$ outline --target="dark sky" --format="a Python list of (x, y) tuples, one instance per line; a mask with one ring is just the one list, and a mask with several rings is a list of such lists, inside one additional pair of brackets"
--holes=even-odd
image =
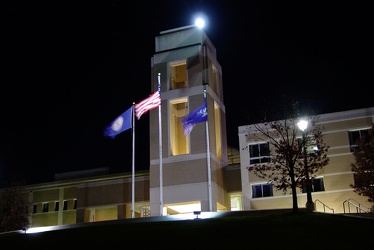
[[(254, 118), (269, 108), (276, 112), (282, 97), (296, 98), (305, 106), (313, 107), (316, 113), (326, 113), (374, 106), (373, 91), (373, 18), (372, 9), (363, 1), (348, 2), (324, 1), (189, 1), (172, 0), (168, 1), (92, 1), (35, 1), (4, 0), (1, 4), (1, 36), (0, 147), (0, 184), (13, 178), (21, 179), (29, 183), (52, 181), (54, 173), (108, 167), (116, 171), (131, 171), (132, 155), (131, 130), (118, 135), (115, 140), (103, 136), (103, 129), (134, 102), (139, 102), (150, 94), (151, 67), (150, 60), (155, 52), (154, 38), (162, 31), (192, 24), (194, 15), (200, 12), (208, 17), (206, 31), (216, 48), (218, 60), (222, 67), (228, 138), (229, 145), (238, 148), (238, 126), (257, 122)], [(146, 113), (136, 124), (135, 170), (149, 169), (149, 117)]]

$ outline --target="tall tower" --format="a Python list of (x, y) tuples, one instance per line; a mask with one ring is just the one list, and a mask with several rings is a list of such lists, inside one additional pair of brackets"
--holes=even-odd
[[(160, 86), (161, 106), (150, 111), (150, 202), (151, 216), (168, 215), (198, 211), (223, 211), (230, 210), (230, 200), (225, 187), (224, 168), (227, 164), (227, 147), (225, 107), (223, 101), (222, 72), (221, 66), (217, 61), (215, 48), (203, 30), (191, 25), (161, 32), (155, 39), (155, 53), (151, 59), (152, 75), (152, 92), (156, 91)], [(184, 131), (180, 118), (190, 113), (203, 104), (205, 99), (207, 103), (208, 121), (197, 123), (189, 135), (185, 136)]]

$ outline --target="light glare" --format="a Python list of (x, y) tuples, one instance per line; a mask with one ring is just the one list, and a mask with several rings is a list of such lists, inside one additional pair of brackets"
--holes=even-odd
[(201, 29), (202, 28), (205, 26), (205, 22), (203, 18), (197, 18), (195, 21), (195, 25), (199, 28)]
[(300, 130), (304, 131), (307, 127), (308, 126), (308, 122), (305, 120), (301, 120), (297, 123), (297, 127), (298, 126)]

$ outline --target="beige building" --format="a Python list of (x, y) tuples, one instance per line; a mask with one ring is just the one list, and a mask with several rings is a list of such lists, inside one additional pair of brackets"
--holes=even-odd
[[(150, 162), (149, 171), (130, 173), (110, 174), (107, 168), (58, 174), (53, 182), (25, 186), (28, 199), (33, 205), (33, 212), (31, 218), (31, 227), (62, 225), (132, 218), (186, 214), (191, 214), (195, 211), (211, 212), (281, 208), (292, 208), (292, 200), (290, 195), (282, 195), (274, 191), (271, 186), (267, 186), (265, 180), (258, 180), (247, 171), (251, 157), (245, 147), (255, 143), (246, 140), (245, 134), (250, 132), (247, 125), (239, 127), (239, 150), (227, 147), (225, 106), (223, 100), (222, 70), (216, 58), (216, 50), (204, 31), (192, 26), (161, 32), (155, 39), (156, 49), (151, 61), (151, 93), (159, 89), (161, 98), (161, 106), (150, 111)], [(313, 196), (317, 211), (322, 211), (340, 213), (344, 212), (343, 205), (352, 210), (359, 206), (361, 212), (371, 206), (364, 197), (359, 196), (348, 186), (354, 181), (350, 166), (354, 159), (351, 151), (353, 138), (370, 127), (374, 120), (374, 108), (361, 109), (321, 115), (319, 122), (327, 128), (325, 132), (326, 142), (330, 146), (329, 155), (331, 161), (318, 176), (320, 190), (314, 189)], [(196, 124), (189, 135), (184, 135), (184, 129), (179, 119), (194, 111), (206, 101), (207, 106), (208, 120)], [(305, 194), (299, 192), (298, 197), (299, 207), (305, 207)]]
[[(354, 176), (350, 164), (355, 163), (355, 159), (352, 153), (355, 146), (354, 142), (359, 138), (360, 134), (370, 129), (374, 121), (374, 107), (319, 115), (319, 119), (315, 122), (325, 128), (323, 133), (326, 144), (330, 147), (327, 155), (331, 161), (318, 173), (313, 182), (312, 199), (315, 205), (317, 211), (341, 213), (354, 212), (364, 212), (369, 211), (372, 205), (367, 200), (367, 198), (354, 193), (350, 185), (354, 183)], [(252, 165), (251, 163), (262, 157), (269, 157), (268, 152), (259, 150), (256, 155), (251, 156), (249, 148), (259, 148), (269, 142), (250, 141), (246, 135), (250, 133), (259, 133), (252, 125), (238, 127), (239, 141), (242, 185), (243, 210), (262, 209), (285, 208), (292, 208), (292, 200), (291, 195), (284, 195), (279, 191), (274, 190), (271, 183), (266, 180), (260, 179), (246, 169)], [(306, 194), (301, 191), (297, 194), (298, 198), (298, 207), (305, 207), (306, 201)]]
[(109, 174), (109, 169), (103, 168), (84, 171), (79, 171), (60, 174), (56, 175), (54, 182), (44, 183), (27, 186), (25, 186), (28, 198), (33, 206), (33, 211), (30, 219), (32, 227), (62, 225), (71, 224), (132, 218), (132, 207), (135, 206), (135, 217), (146, 217), (150, 216), (149, 207), (149, 172), (139, 172), (134, 175), (135, 182), (134, 195), (135, 201), (133, 205), (132, 200), (132, 179), (133, 177), (131, 173), (115, 174)]

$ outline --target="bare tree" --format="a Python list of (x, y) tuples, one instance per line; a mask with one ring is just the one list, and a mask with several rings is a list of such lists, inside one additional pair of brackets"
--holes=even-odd
[[(293, 208), (293, 212), (299, 212), (297, 198), (297, 187), (302, 188), (303, 186), (310, 187), (312, 180), (318, 171), (328, 164), (329, 160), (327, 154), (329, 147), (325, 144), (323, 136), (323, 127), (316, 124), (318, 117), (308, 117), (309, 125), (305, 132), (303, 139), (300, 139), (301, 130), (296, 126), (299, 119), (293, 118), (252, 125), (252, 133), (247, 134), (249, 140), (254, 141), (268, 141), (270, 145), (270, 161), (249, 166), (247, 169), (252, 172), (258, 177), (266, 180), (270, 183), (278, 190), (282, 190), (285, 195), (291, 188)], [(304, 155), (304, 148), (306, 150)]]
[(359, 146), (354, 150), (353, 154), (355, 158), (355, 163), (351, 163), (351, 168), (354, 173), (354, 177), (355, 183), (350, 185), (355, 190), (353, 191), (357, 193), (362, 196), (366, 196), (369, 202), (374, 202), (374, 123), (370, 129), (369, 129), (367, 134), (363, 134), (359, 140), (355, 143)]
[(28, 200), (27, 195), (22, 186), (18, 184), (13, 183), (4, 188), (0, 190), (0, 232), (4, 232), (16, 230), (26, 230), (29, 226), (30, 222), (29, 217), (31, 213), (31, 205)]

